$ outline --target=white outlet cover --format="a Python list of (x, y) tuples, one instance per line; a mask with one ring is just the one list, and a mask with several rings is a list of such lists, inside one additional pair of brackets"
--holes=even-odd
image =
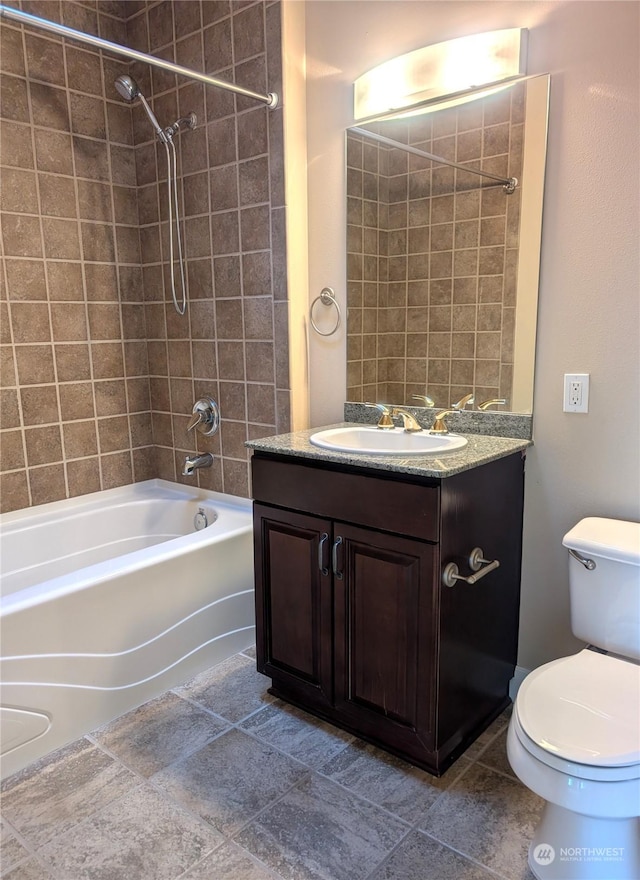
[[(589, 391), (589, 373), (583, 374), (564, 374), (564, 381), (563, 411), (571, 413), (588, 413)], [(578, 384), (580, 390), (577, 401), (572, 401), (572, 391)]]

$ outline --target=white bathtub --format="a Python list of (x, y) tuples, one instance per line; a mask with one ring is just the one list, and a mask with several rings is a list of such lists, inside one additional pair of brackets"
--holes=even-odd
[[(2, 574), (2, 601), (0, 617), (0, 740), (3, 778), (39, 757), (177, 685), (254, 642), (253, 558), (251, 501), (160, 480), (150, 481), (40, 506), (0, 516), (0, 570)], [(209, 524), (197, 532), (193, 520), (201, 511)]]

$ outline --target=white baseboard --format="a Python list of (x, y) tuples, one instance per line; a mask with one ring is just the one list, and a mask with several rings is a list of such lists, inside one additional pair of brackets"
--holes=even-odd
[(509, 690), (509, 695), (512, 700), (515, 700), (518, 690), (524, 679), (531, 671), (523, 667), (516, 666), (513, 678), (511, 680)]

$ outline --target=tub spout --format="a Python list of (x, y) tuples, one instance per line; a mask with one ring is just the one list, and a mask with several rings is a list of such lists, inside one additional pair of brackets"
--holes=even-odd
[(186, 456), (185, 458), (182, 475), (187, 476), (191, 476), (196, 469), (206, 467), (211, 467), (213, 462), (213, 455), (210, 453), (205, 453), (194, 457)]

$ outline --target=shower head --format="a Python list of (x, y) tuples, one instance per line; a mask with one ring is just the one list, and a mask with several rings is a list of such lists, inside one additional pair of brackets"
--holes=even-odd
[(167, 142), (168, 136), (160, 126), (152, 110), (135, 80), (127, 75), (121, 75), (115, 81), (115, 87), (118, 92), (126, 101), (131, 103), (137, 98), (139, 98), (157, 135), (162, 142)]
[(135, 80), (126, 75), (120, 75), (115, 81), (115, 88), (124, 100), (131, 102), (141, 94), (138, 86)]

